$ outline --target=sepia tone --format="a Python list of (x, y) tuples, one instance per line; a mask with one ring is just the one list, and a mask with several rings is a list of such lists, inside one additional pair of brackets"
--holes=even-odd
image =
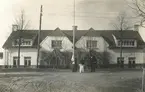
[(1, 27), (0, 38), (1, 36), (0, 43), (0, 91), (3, 92), (145, 92), (145, 70), (144, 66), (145, 60), (145, 28), (144, 24), (145, 20), (145, 0), (68, 0), (60, 0), (62, 1), (54, 0), (12, 0), (14, 1), (3, 0), (0, 4), (0, 21)]

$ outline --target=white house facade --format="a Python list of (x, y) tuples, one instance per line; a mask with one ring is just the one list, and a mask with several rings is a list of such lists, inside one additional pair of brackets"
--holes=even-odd
[[(110, 58), (109, 59), (110, 64), (115, 64), (119, 66), (117, 67), (127, 67), (134, 68), (137, 66), (141, 67), (140, 66), (144, 63), (145, 57), (145, 52), (144, 47), (145, 49), (145, 44), (143, 40), (139, 31), (130, 30), (126, 30), (122, 31), (123, 35), (121, 38), (119, 30), (95, 30), (92, 28), (88, 29), (90, 30), (77, 30), (76, 32), (75, 47), (78, 49), (82, 49), (86, 52), (89, 52), (90, 48), (97, 52), (105, 52), (109, 53)], [(20, 41), (17, 41), (20, 36), (20, 30), (16, 30), (18, 31), (13, 31), (3, 46), (5, 50), (4, 57), (4, 65), (6, 65), (12, 67), (24, 67), (35, 68), (37, 64), (37, 48), (38, 30), (23, 30), (21, 33), (22, 42), (20, 48), (20, 61), (18, 61), (18, 42)], [(57, 53), (54, 50), (57, 49), (61, 52), (67, 52), (65, 51), (72, 53), (73, 48), (73, 44), (72, 39), (73, 35), (72, 30), (62, 30), (58, 28), (54, 29), (56, 30), (42, 30), (41, 32), (40, 43), (40, 56), (42, 56), (43, 58), (43, 54), (41, 52), (52, 52)], [(67, 64), (67, 62), (71, 62), (66, 60), (64, 62), (58, 60), (61, 58), (67, 58), (62, 56), (58, 57), (57, 63), (60, 62), (59, 65)], [(52, 59), (51, 62), (47, 63), (47, 65), (55, 63)], [(120, 53), (121, 49), (119, 48), (122, 48), (122, 58), (120, 58)], [(43, 59), (40, 57), (40, 60), (39, 65), (41, 64), (40, 63)], [(47, 59), (51, 58), (53, 57), (47, 57), (47, 55), (46, 54)], [(122, 40), (122, 44), (121, 46), (121, 41), (119, 40)]]

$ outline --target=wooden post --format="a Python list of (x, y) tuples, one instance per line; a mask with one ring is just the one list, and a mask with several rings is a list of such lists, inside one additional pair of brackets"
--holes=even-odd
[(40, 24), (39, 25), (38, 38), (37, 51), (38, 49), (37, 54), (37, 69), (39, 65), (38, 66), (39, 61), (40, 51), (40, 36), (41, 30), (42, 18), (42, 6), (41, 4), (40, 13), (40, 23), (39, 21)]

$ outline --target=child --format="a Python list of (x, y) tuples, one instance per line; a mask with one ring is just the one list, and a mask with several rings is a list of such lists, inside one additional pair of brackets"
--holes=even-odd
[(79, 67), (79, 71), (80, 73), (84, 72), (84, 61), (83, 58), (80, 62)]

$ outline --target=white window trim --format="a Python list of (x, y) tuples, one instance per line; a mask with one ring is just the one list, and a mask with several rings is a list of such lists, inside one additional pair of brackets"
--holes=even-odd
[[(88, 49), (92, 48), (93, 49), (97, 49), (98, 45), (98, 41), (96, 40), (86, 40), (86, 48)], [(92, 46), (88, 47), (87, 44), (88, 41), (96, 41), (97, 42), (96, 47), (92, 47), (94, 46), (90, 47)]]
[[(24, 46), (28, 47), (26, 46), (32, 46), (32, 39), (24, 39), (21, 41), (21, 45), (19, 46)], [(26, 41), (30, 41), (30, 45), (25, 45), (23, 44), (23, 40)], [(12, 46), (18, 46), (20, 45), (19, 44), (15, 45), (14, 43), (15, 39), (12, 43)], [(19, 40), (18, 38), (17, 40)]]
[[(31, 66), (32, 61), (31, 60), (33, 59), (29, 56), (24, 57), (24, 66)], [(25, 60), (27, 60), (27, 65), (25, 65)], [(30, 65), (29, 64), (28, 60), (30, 60)], [(28, 58), (26, 59), (26, 58)]]
[[(57, 48), (62, 49), (62, 44), (63, 44), (62, 40), (51, 40), (51, 48), (54, 48), (52, 49)], [(61, 42), (61, 46), (59, 47), (60, 46), (56, 47), (53, 47), (52, 45), (52, 41), (60, 41)]]
[[(16, 65), (14, 66), (19, 66), (20, 64), (20, 62), (18, 62), (18, 57), (17, 56), (13, 56), (13, 67), (14, 65), (14, 60), (16, 60)], [(19, 63), (19, 64), (18, 65), (18, 63)]]
[[(137, 47), (137, 41), (132, 39), (124, 39), (121, 41), (134, 41), (134, 45), (126, 45), (122, 44), (122, 48), (123, 47)], [(121, 45), (119, 45), (118, 41), (120, 40), (117, 40), (117, 47), (120, 47)]]

